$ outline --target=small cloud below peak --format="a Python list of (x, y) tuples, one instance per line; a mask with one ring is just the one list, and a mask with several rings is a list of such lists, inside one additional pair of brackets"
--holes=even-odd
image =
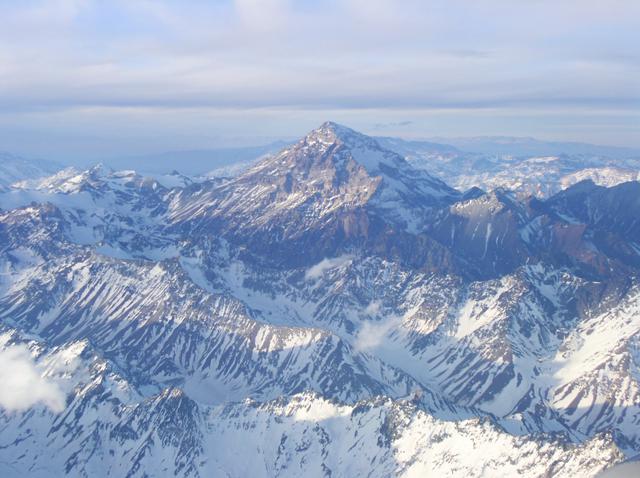
[(36, 405), (43, 405), (57, 413), (61, 412), (65, 405), (65, 394), (57, 384), (44, 376), (27, 347), (23, 345), (10, 345), (0, 350), (0, 382), (2, 386), (0, 390), (0, 407), (10, 412), (17, 412), (24, 411)]

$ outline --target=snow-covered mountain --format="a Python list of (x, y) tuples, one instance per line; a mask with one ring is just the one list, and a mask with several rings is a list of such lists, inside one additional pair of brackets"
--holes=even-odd
[[(640, 152), (631, 149), (601, 148), (584, 145), (543, 143), (532, 141), (533, 146), (522, 149), (518, 147), (521, 143), (517, 141), (505, 141), (493, 146), (491, 142), (470, 141), (457, 143), (463, 150), (447, 145), (423, 141), (410, 141), (393, 138), (378, 138), (381, 144), (402, 154), (412, 166), (425, 170), (461, 191), (477, 187), (484, 190), (503, 188), (525, 195), (534, 195), (538, 197), (548, 197), (582, 180), (590, 179), (600, 185), (611, 186), (624, 182), (637, 180), (640, 175)], [(478, 150), (472, 148), (478, 144), (484, 145)]]
[(627, 182), (640, 181), (640, 170), (634, 170), (612, 167), (602, 167), (600, 168), (585, 168), (573, 173), (565, 175), (561, 180), (561, 188), (565, 189), (572, 185), (582, 181), (589, 180), (600, 186), (612, 187)]
[(13, 183), (27, 179), (32, 179), (45, 177), (54, 173), (62, 167), (53, 162), (42, 160), (27, 159), (4, 152), (0, 152), (0, 191), (7, 190)]
[(45, 179), (23, 180), (0, 194), (0, 378), (6, 385), (0, 393), (0, 471), (3, 476), (427, 476), (591, 476), (640, 454), (640, 201), (640, 182), (606, 185), (583, 180), (547, 199), (527, 198), (505, 189), (458, 192), (371, 138), (334, 123), (326, 123), (280, 153), (265, 158), (236, 177), (194, 181), (177, 174), (163, 180), (98, 166), (86, 171), (67, 169)]

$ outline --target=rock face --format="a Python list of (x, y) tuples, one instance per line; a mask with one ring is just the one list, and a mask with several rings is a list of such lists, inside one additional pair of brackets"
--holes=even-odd
[(459, 193), (428, 174), (414, 169), (399, 155), (380, 147), (375, 140), (335, 123), (325, 123), (293, 146), (263, 161), (231, 181), (222, 185), (203, 183), (187, 191), (180, 191), (171, 196), (169, 218), (176, 226), (194, 231), (218, 230), (235, 243), (244, 243), (252, 251), (290, 265), (310, 265), (328, 256), (338, 255), (355, 248), (384, 251), (389, 254), (403, 253), (405, 261), (411, 257), (404, 250), (406, 234), (414, 234), (422, 229), (433, 209), (452, 202), (459, 197)]
[(43, 396), (25, 409), (0, 399), (1, 476), (359, 476), (590, 476), (640, 453), (640, 244), (638, 183), (630, 182), (607, 188), (583, 181), (548, 199), (526, 198), (507, 190), (457, 192), (371, 139), (335, 123), (325, 123), (294, 145), (230, 180), (164, 182), (98, 167), (85, 172), (66, 170), (44, 180), (20, 182), (0, 195), (0, 367), (12, 378), (7, 360), (18, 361)]

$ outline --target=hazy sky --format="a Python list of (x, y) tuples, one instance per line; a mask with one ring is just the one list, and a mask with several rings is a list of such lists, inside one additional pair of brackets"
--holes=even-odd
[(0, 150), (47, 157), (94, 156), (261, 143), (273, 138), (298, 136), (329, 118), (366, 132), (413, 137), (484, 135), (514, 135), (640, 147), (640, 1), (636, 0), (55, 0), (0, 0)]

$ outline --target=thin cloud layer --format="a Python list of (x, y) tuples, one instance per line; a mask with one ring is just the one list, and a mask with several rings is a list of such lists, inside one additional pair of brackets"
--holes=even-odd
[[(594, 116), (604, 139), (629, 138), (636, 131), (640, 101), (639, 3), (632, 0), (565, 2), (546, 0), (531, 2), (440, 0), (320, 0), (274, 0), (166, 1), (31, 0), (24, 2), (0, 1), (0, 14), (5, 21), (0, 32), (0, 122), (18, 129), (10, 135), (31, 129), (94, 138), (94, 144), (105, 144), (107, 138), (130, 136), (163, 138), (181, 132), (166, 125), (178, 114), (191, 116), (183, 126), (191, 131), (183, 146), (200, 147), (211, 134), (241, 135), (258, 128), (260, 133), (293, 136), (326, 119), (358, 118), (354, 126), (367, 130), (378, 124), (398, 123), (397, 130), (421, 131), (425, 135), (485, 133), (468, 127), (466, 119), (479, 115), (474, 124), (490, 122), (496, 135), (508, 117), (526, 117), (527, 135), (543, 130), (549, 119), (562, 111), (572, 139), (592, 139)], [(425, 115), (443, 114), (456, 114), (455, 130), (426, 130)], [(260, 121), (265, 111), (276, 119), (268, 132)], [(130, 118), (135, 130), (111, 118), (114, 113)], [(224, 119), (242, 113), (244, 121), (231, 128)], [(83, 126), (73, 134), (73, 122)]]
[[(351, 1), (298, 2), (283, 0), (236, 0), (232, 2), (171, 2), (71, 0), (5, 2), (0, 11), (12, 23), (2, 33), (4, 104), (16, 109), (82, 107), (276, 107), (452, 107), (473, 108), (497, 105), (602, 103), (618, 107), (638, 98), (634, 82), (640, 62), (636, 48), (626, 42), (635, 38), (633, 15), (640, 12), (636, 2), (618, 2), (606, 8), (594, 2), (581, 2), (580, 8), (570, 8), (546, 1), (515, 7), (500, 1), (483, 2), (481, 7), (463, 2)], [(531, 27), (536, 21), (544, 22), (544, 29)]]

